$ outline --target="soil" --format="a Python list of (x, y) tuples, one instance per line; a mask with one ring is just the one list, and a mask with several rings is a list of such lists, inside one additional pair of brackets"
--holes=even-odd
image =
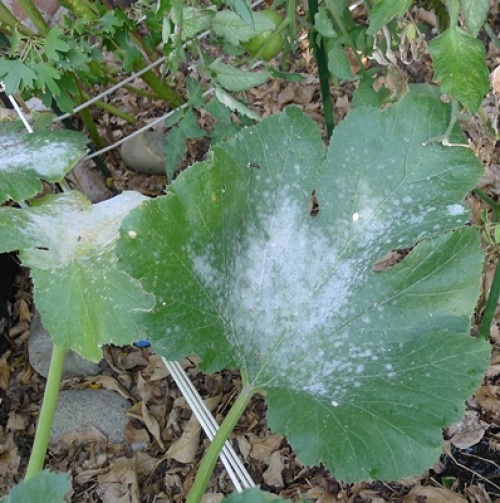
[[(127, 444), (109, 445), (99, 432), (90, 432), (86, 438), (67, 437), (51, 448), (45, 464), (53, 470), (71, 473), (73, 489), (71, 501), (75, 503), (160, 503), (184, 501), (208, 442), (204, 435), (196, 436), (177, 458), (165, 456), (168, 447), (181, 438), (191, 418), (191, 410), (158, 357), (148, 348), (107, 346), (103, 349), (107, 367), (100, 376), (64, 381), (62, 388), (102, 387), (125, 393), (131, 402), (130, 419), (125, 432)], [(337, 481), (322, 467), (304, 467), (284, 438), (270, 431), (265, 420), (264, 397), (255, 396), (234, 432), (232, 443), (242, 457), (254, 481), (264, 489), (287, 498), (319, 503), (456, 502), (500, 503), (500, 312), (497, 312), (490, 334), (492, 349), (491, 365), (479, 390), (468, 400), (465, 420), (443, 431), (443, 453), (439, 462), (430, 470), (412, 478), (390, 483), (374, 481), (348, 485)], [(28, 271), (19, 267), (15, 278), (9, 322), (0, 359), (0, 496), (5, 495), (14, 484), (22, 480), (30, 453), (45, 382), (29, 365), (26, 346), (32, 307), (32, 289)], [(246, 103), (263, 116), (278, 112), (290, 104), (298, 105), (322, 125), (323, 117), (317, 73), (306, 41), (303, 37), (295, 51), (285, 63), (286, 70), (306, 75), (300, 83), (276, 79), (245, 94)], [(93, 108), (92, 113), (103, 138), (110, 144), (165, 112), (165, 105), (119, 90), (109, 101), (139, 118), (134, 127), (117, 118)], [(241, 385), (238, 373), (230, 369), (211, 376), (201, 373), (191, 359), (181, 363), (202, 397), (214, 399), (213, 413), (219, 423), (231, 405)], [(486, 166), (486, 174), (479, 187), (497, 202), (500, 196), (500, 148), (478, 119), (462, 124), (478, 157)], [(167, 183), (166, 177), (141, 175), (130, 170), (123, 164), (116, 149), (100, 158), (108, 172), (99, 175), (104, 179), (111, 175), (110, 193), (136, 189), (151, 196), (161, 195)], [(393, 67), (384, 84), (395, 90), (405, 88), (408, 82), (432, 82), (432, 68), (427, 55), (422, 53), (422, 59)], [(485, 243), (485, 268), (482, 297), (473, 320), (473, 332), (477, 334), (486, 294), (489, 290), (498, 258), (498, 247)], [(337, 124), (350, 111), (355, 83), (332, 87)], [(220, 463), (208, 487), (214, 501), (219, 501), (234, 488)], [(181, 169), (205, 158), (210, 142), (202, 138), (190, 141)], [(480, 199), (469, 196), (474, 223), (484, 224), (484, 212), (490, 211)], [(483, 109), (498, 116), (500, 95), (492, 93), (484, 100)], [(487, 47), (487, 61), (491, 71), (500, 64), (500, 51), (490, 43)], [(187, 66), (176, 77), (178, 88), (183, 90), (186, 77), (197, 77), (195, 69)], [(211, 117), (202, 111), (198, 116), (199, 126), (209, 129), (213, 126)], [(498, 27), (499, 11), (492, 3), (492, 12)], [(421, 20), (426, 13), (419, 7)], [(142, 87), (141, 80), (133, 85)], [(396, 252), (392, 260), (399, 260)]]

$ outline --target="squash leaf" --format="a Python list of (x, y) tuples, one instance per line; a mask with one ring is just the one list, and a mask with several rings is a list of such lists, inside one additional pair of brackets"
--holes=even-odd
[[(269, 426), (287, 437), (304, 464), (324, 463), (337, 478), (348, 481), (367, 479), (397, 479), (420, 472), (432, 465), (441, 453), (441, 429), (464, 413), (464, 400), (476, 389), (488, 364), (489, 344), (469, 336), (470, 317), (479, 293), (482, 253), (476, 229), (463, 227), (470, 215), (460, 201), (482, 175), (483, 169), (469, 150), (421, 144), (447, 127), (450, 109), (424, 87), (412, 91), (388, 111), (365, 107), (351, 113), (334, 131), (326, 157), (318, 127), (295, 107), (242, 131), (233, 139), (214, 148), (210, 159), (181, 174), (166, 194), (132, 211), (123, 222), (117, 252), (126, 270), (157, 298), (155, 309), (143, 321), (157, 351), (171, 360), (195, 353), (201, 358), (200, 368), (210, 371), (229, 366), (241, 369), (253, 389), (266, 391)], [(402, 262), (381, 272), (374, 272), (374, 264), (389, 250), (415, 247)], [(319, 214), (311, 212), (313, 190), (319, 206)]]

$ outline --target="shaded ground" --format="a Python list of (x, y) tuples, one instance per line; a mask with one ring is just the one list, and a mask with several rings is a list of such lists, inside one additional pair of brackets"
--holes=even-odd
[[(146, 349), (105, 347), (107, 367), (100, 377), (65, 381), (63, 388), (102, 387), (115, 390), (130, 400), (130, 420), (126, 429), (126, 445), (110, 445), (98, 431), (89, 432), (88, 438), (68, 436), (51, 449), (47, 464), (54, 470), (72, 472), (74, 493), (70, 501), (114, 503), (183, 501), (208, 443), (191, 419), (191, 411), (157, 356)], [(243, 458), (252, 477), (262, 488), (289, 498), (303, 497), (317, 503), (343, 502), (356, 503), (403, 502), (407, 503), (440, 502), (500, 502), (500, 315), (491, 328), (492, 357), (491, 365), (479, 390), (468, 402), (465, 420), (444, 432), (443, 454), (439, 463), (431, 470), (417, 477), (389, 484), (377, 482), (345, 485), (336, 481), (322, 467), (306, 468), (301, 465), (284, 438), (269, 431), (265, 421), (265, 406), (262, 397), (255, 396), (235, 431), (232, 442)], [(0, 497), (23, 477), (31, 447), (45, 382), (29, 365), (26, 348), (32, 303), (30, 282), (26, 271), (20, 270), (16, 280), (16, 291), (7, 339), (10, 347), (0, 358)], [(262, 116), (277, 112), (292, 103), (300, 106), (322, 125), (322, 115), (317, 78), (314, 72), (313, 61), (303, 42), (290, 69), (308, 75), (301, 83), (289, 83), (278, 80), (246, 93), (246, 99)], [(216, 419), (221, 421), (238, 392), (240, 384), (238, 372), (227, 371), (211, 376), (200, 373), (192, 361), (186, 360), (183, 365), (203, 398), (209, 398)], [(478, 120), (463, 124), (476, 153), (488, 169), (480, 187), (496, 201), (500, 195), (500, 151)], [(167, 177), (140, 175), (126, 168), (116, 151), (106, 155), (105, 161), (113, 177), (114, 190), (135, 189), (151, 195), (162, 193)], [(163, 106), (119, 91), (110, 101), (140, 118), (138, 127), (152, 119)], [(407, 82), (431, 82), (430, 62), (425, 59), (393, 70), (388, 86), (399, 87)], [(101, 133), (110, 142), (130, 133), (131, 127), (105, 114), (95, 114)], [(205, 500), (217, 502), (233, 488), (220, 464), (210, 484), (211, 496)], [(485, 266), (483, 298), (489, 290), (498, 257), (498, 246), (485, 244)], [(348, 112), (354, 84), (333, 90), (337, 121)], [(203, 158), (208, 149), (208, 142), (204, 139), (191, 142), (184, 162), (185, 166)], [(475, 223), (483, 225), (487, 208), (481, 201), (471, 197), (469, 201)], [(484, 103), (485, 111), (498, 117), (499, 97), (489, 96)], [(488, 63), (492, 69), (500, 64), (500, 51), (489, 46)], [(481, 298), (473, 323), (476, 333), (485, 301)], [(199, 118), (200, 126), (210, 128), (211, 117), (202, 113)]]

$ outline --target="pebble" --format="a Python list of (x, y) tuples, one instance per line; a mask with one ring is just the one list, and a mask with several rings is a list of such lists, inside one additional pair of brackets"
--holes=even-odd
[(130, 168), (141, 173), (151, 175), (166, 175), (166, 159), (164, 151), (165, 147), (165, 134), (155, 131), (145, 131), (122, 144), (120, 151), (124, 163)]
[(60, 392), (51, 432), (50, 441), (56, 443), (58, 438), (70, 432), (80, 434), (83, 439), (91, 426), (95, 427), (107, 437), (109, 443), (125, 443), (124, 430), (129, 419), (124, 412), (131, 407), (128, 401), (113, 391), (102, 389), (84, 389), (82, 390), (65, 390)]
[[(30, 364), (39, 375), (47, 378), (52, 353), (53, 343), (51, 337), (42, 325), (40, 314), (35, 309), (30, 327), (30, 334), (28, 340), (28, 351)], [(96, 363), (86, 360), (76, 353), (72, 351), (67, 351), (64, 364), (62, 379), (67, 379), (75, 377), (82, 377), (95, 375), (99, 375), (102, 369), (103, 363)]]

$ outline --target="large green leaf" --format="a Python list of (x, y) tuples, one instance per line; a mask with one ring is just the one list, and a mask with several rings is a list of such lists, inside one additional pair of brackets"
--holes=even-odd
[(277, 498), (275, 495), (262, 491), (257, 488), (250, 488), (252, 489), (247, 489), (241, 493), (232, 493), (229, 497), (224, 498), (223, 503), (285, 503), (291, 500), (285, 500), (281, 498)]
[(45, 470), (15, 486), (7, 497), (1, 502), (6, 503), (24, 503), (36, 501), (38, 503), (63, 503), (66, 501), (65, 496), (71, 491), (71, 486), (68, 474), (57, 474)]
[(56, 343), (62, 347), (71, 349), (91, 360), (98, 361), (101, 357), (100, 346), (107, 343), (128, 344), (142, 337), (142, 330), (137, 321), (137, 313), (153, 308), (152, 296), (144, 292), (139, 283), (118, 268), (113, 248), (118, 237), (118, 228), (128, 211), (142, 203), (147, 198), (135, 192), (127, 192), (110, 200), (93, 205), (80, 193), (73, 192), (48, 196), (29, 209), (0, 208), (0, 251), (20, 250), (20, 256), (24, 265), (30, 267), (35, 289), (34, 294), (36, 305), (41, 314), (44, 325)]
[(70, 171), (85, 152), (87, 140), (81, 133), (65, 130), (35, 129), (34, 133), (21, 132), (10, 123), (0, 120), (0, 203), (10, 199), (18, 202), (34, 196), (42, 189), (41, 180), (53, 182), (59, 181)]
[(483, 98), (489, 91), (489, 73), (485, 58), (485, 49), (483, 43), (465, 32), (459, 28), (452, 27), (429, 43), (429, 50), (433, 60), (435, 71), (435, 80), (440, 82), (443, 92), (462, 103), (470, 113), (475, 113), (480, 106)]
[[(350, 481), (370, 478), (393, 479), (420, 472), (435, 462), (441, 450), (441, 428), (461, 415), (465, 398), (475, 390), (488, 363), (488, 343), (468, 337), (470, 318), (478, 295), (482, 256), (476, 229), (459, 227), (470, 218), (460, 200), (482, 175), (482, 168), (469, 150), (422, 145), (423, 141), (445, 129), (449, 119), (449, 107), (423, 89), (411, 93), (387, 111), (367, 107), (353, 112), (335, 130), (325, 159), (319, 129), (300, 111), (292, 108), (240, 133), (234, 140), (215, 148), (211, 159), (188, 170), (173, 183), (169, 194), (143, 204), (125, 219), (117, 249), (125, 267), (157, 300), (157, 308), (144, 319), (158, 352), (173, 360), (194, 352), (200, 356), (202, 369), (213, 370), (224, 366), (241, 368), (252, 388), (266, 391), (269, 424), (275, 431), (286, 434), (302, 461), (308, 464), (324, 463), (337, 477)], [(389, 250), (411, 246), (418, 244), (401, 264), (377, 274), (373, 264)], [(320, 205), (317, 217), (309, 212), (313, 189)]]

